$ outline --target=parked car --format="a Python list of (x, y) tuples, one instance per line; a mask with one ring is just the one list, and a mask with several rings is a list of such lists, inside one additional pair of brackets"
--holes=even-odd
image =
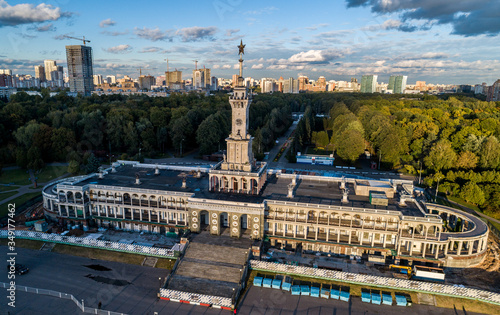
[[(29, 272), (29, 268), (24, 265), (20, 264), (16, 264), (15, 267), (15, 273), (17, 273), (19, 275), (25, 274)], [(11, 266), (9, 265), (7, 265), (7, 270), (10, 270)]]

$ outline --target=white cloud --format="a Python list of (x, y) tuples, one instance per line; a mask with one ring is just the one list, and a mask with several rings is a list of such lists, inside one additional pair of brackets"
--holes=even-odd
[(196, 41), (205, 40), (205, 39), (209, 40), (213, 40), (213, 36), (214, 36), (218, 29), (217, 28), (213, 26), (207, 27), (203, 27), (193, 26), (195, 27), (191, 27), (183, 28), (177, 31), (176, 34), (179, 35), (184, 42)]
[(60, 7), (55, 7), (49, 4), (42, 3), (36, 6), (32, 4), (23, 3), (12, 6), (3, 0), (0, 0), (0, 24), (11, 26), (49, 21), (55, 21), (63, 17), (69, 17), (73, 14), (69, 12), (61, 12)]
[(103, 50), (109, 53), (118, 54), (122, 54), (131, 52), (132, 48), (130, 45), (121, 44), (123, 45), (120, 45), (112, 47), (105, 49), (103, 47)]
[(138, 53), (165, 53), (165, 50), (159, 47), (145, 47)]
[(172, 41), (172, 38), (170, 34), (172, 32), (168, 31), (162, 31), (157, 27), (154, 29), (150, 29), (145, 27), (141, 29), (136, 27), (134, 30), (134, 32), (138, 37), (149, 40), (154, 41), (158, 41), (163, 40)]
[(102, 29), (103, 28), (111, 26), (113, 26), (117, 23), (109, 18), (107, 19), (106, 19), (100, 22), (99, 25)]
[(221, 68), (221, 66), (216, 64), (217, 65), (213, 65), (212, 68), (213, 69), (217, 69)]
[(225, 36), (230, 37), (234, 34), (240, 31), (240, 29), (227, 29), (226, 32)]
[(262, 64), (256, 64), (252, 65), (251, 69), (263, 69), (264, 67), (265, 66), (261, 63)]
[(332, 49), (325, 50), (310, 50), (306, 52), (302, 52), (292, 55), (288, 60), (289, 62), (296, 63), (309, 63), (314, 64), (327, 63), (332, 60), (341, 58), (344, 54), (338, 50)]
[(51, 32), (56, 30), (56, 29), (53, 25), (53, 23), (49, 23), (49, 24), (44, 25), (37, 27), (36, 26), (36, 31), (41, 32)]
[(231, 65), (226, 65), (228, 64), (224, 65), (220, 68), (224, 70), (227, 69), (231, 69)]

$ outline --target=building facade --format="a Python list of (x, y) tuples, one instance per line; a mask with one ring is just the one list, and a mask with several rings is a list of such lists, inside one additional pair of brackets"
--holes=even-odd
[(376, 91), (377, 85), (377, 81), (378, 75), (363, 75), (362, 77), (361, 84), (361, 88), (360, 92), (363, 93), (375, 93)]
[(92, 52), (92, 48), (88, 46), (76, 45), (66, 46), (66, 51), (68, 70), (69, 83), (70, 91), (80, 93), (87, 96), (90, 95), (93, 90), (93, 71)]
[(406, 88), (407, 80), (407, 76), (397, 75), (399, 76), (390, 76), (388, 87), (388, 90), (390, 90), (395, 94), (403, 94)]
[(169, 71), (165, 72), (165, 83), (167, 87), (171, 87), (174, 84), (180, 84), (182, 81), (182, 71), (174, 70), (176, 71)]

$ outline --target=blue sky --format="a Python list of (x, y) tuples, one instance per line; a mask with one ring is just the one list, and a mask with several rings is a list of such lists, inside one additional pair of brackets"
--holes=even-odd
[(159, 75), (166, 70), (166, 58), (170, 59), (169, 66), (183, 71), (184, 79), (189, 78), (196, 58), (199, 67), (212, 68), (212, 75), (229, 78), (236, 72), (237, 56), (240, 39), (246, 44), (244, 75), (256, 78), (307, 75), (314, 80), (322, 74), (329, 80), (346, 80), (366, 74), (379, 74), (379, 82), (386, 81), (391, 74), (408, 75), (409, 84), (421, 79), (431, 83), (470, 84), (485, 82), (491, 84), (500, 77), (499, 37), (500, 29), (500, 0), (341, 0), (320, 2), (292, 1), (248, 1), (238, 0), (182, 1), (87, 1), (65, 0), (45, 2), (0, 1), (0, 68), (12, 69), (14, 73), (34, 74), (33, 66), (42, 63), (44, 59), (54, 59), (65, 67), (65, 45), (80, 44), (75, 40), (61, 38), (65, 35), (90, 38), (93, 50), (95, 74), (138, 77), (140, 67), (144, 74)]

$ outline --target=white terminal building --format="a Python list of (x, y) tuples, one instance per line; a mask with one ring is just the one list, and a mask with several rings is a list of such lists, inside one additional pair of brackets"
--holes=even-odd
[(110, 168), (94, 174), (63, 179), (50, 183), (43, 188), (43, 203), (47, 217), (84, 228), (95, 226), (131, 231), (155, 233), (181, 232), (188, 229), (196, 234), (205, 229), (215, 236), (224, 234), (236, 238), (266, 239), (275, 247), (350, 256), (375, 256), (389, 263), (404, 263), (445, 267), (468, 267), (479, 263), (485, 256), (489, 230), (484, 222), (472, 215), (452, 208), (424, 202), (417, 195), (411, 181), (399, 180), (380, 180), (325, 176), (304, 175), (282, 170), (270, 169), (266, 163), (255, 161), (252, 151), (252, 136), (248, 133), (249, 111), (252, 99), (244, 82), (241, 67), (238, 83), (229, 101), (232, 108), (232, 130), (227, 139), (227, 154), (222, 161), (214, 165), (176, 166), (148, 164), (126, 161), (115, 162)]

